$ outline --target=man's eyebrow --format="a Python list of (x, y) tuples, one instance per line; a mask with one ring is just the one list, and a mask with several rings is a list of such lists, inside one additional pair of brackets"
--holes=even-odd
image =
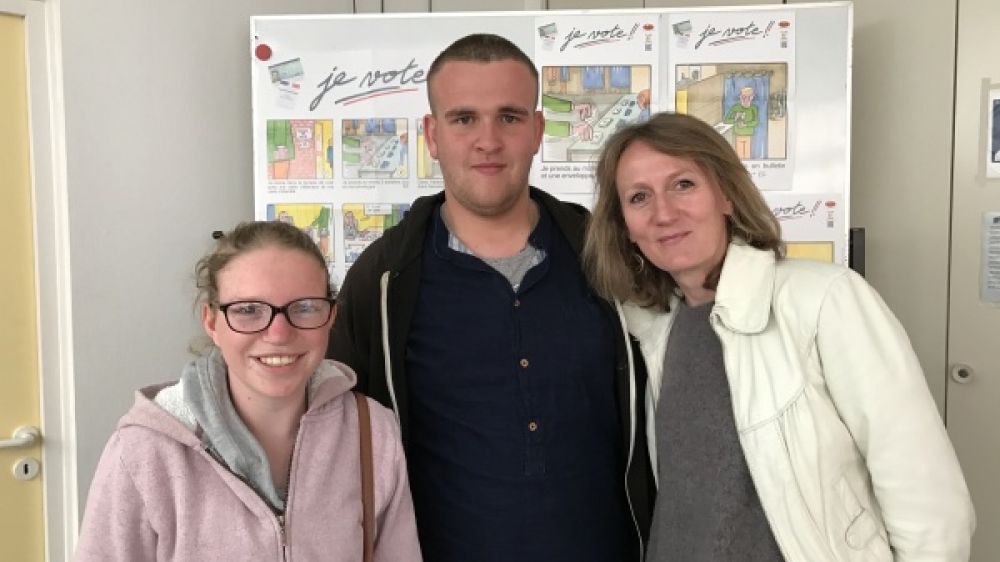
[(527, 116), (532, 113), (526, 108), (519, 106), (502, 106), (498, 111), (499, 113), (506, 114), (514, 114), (523, 116)]
[(453, 118), (457, 117), (475, 115), (476, 112), (472, 109), (459, 107), (459, 108), (450, 109), (444, 113), (444, 118)]

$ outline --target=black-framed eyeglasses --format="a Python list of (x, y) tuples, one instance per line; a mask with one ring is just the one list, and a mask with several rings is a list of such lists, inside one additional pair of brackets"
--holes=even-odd
[(266, 330), (278, 314), (283, 314), (291, 326), (300, 329), (316, 329), (326, 325), (332, 315), (335, 299), (326, 297), (309, 297), (294, 300), (280, 307), (263, 301), (236, 301), (223, 304), (217, 304), (217, 308), (224, 314), (227, 323), (232, 330), (239, 333), (250, 334)]

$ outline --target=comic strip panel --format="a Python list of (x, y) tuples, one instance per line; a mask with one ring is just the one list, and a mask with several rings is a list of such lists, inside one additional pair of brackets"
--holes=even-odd
[(411, 207), (408, 203), (345, 203), (342, 207), (345, 263), (352, 265), (366, 247), (381, 236), (386, 229), (399, 223)]
[(333, 179), (333, 120), (281, 120), (267, 120), (267, 136), (268, 180), (309, 179)]
[(333, 251), (334, 245), (330, 242), (333, 230), (332, 217), (332, 206), (327, 204), (277, 203), (267, 205), (267, 220), (284, 222), (294, 225), (308, 234), (319, 247), (327, 262), (328, 266), (333, 263), (335, 256)]
[(788, 63), (734, 63), (726, 64), (676, 65), (676, 82), (675, 107), (677, 112), (693, 115), (714, 126), (734, 148), (742, 160), (784, 160), (787, 155), (788, 136), (787, 101)]
[(649, 119), (650, 112), (651, 67), (647, 65), (622, 66), (606, 65), (602, 66), (547, 66), (542, 68), (542, 106), (545, 119), (545, 127), (542, 160), (549, 162), (596, 161), (603, 144), (614, 132), (627, 125)]
[(344, 179), (365, 179), (369, 178), (394, 179), (407, 178), (409, 174), (407, 153), (408, 149), (407, 119), (403, 118), (372, 118), (342, 120), (342, 154)]

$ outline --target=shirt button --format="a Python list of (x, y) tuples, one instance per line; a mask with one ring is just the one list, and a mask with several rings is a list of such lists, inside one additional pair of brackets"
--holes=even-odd
[(528, 427), (529, 431), (534, 432), (538, 429), (538, 425), (535, 421), (531, 421), (530, 423), (529, 421)]
[(521, 304), (519, 299), (514, 299), (513, 304), (514, 307), (516, 308), (520, 306), (520, 304)]
[(524, 368), (526, 368), (529, 366), (529, 362), (526, 358), (522, 358), (519, 362), (520, 366)]

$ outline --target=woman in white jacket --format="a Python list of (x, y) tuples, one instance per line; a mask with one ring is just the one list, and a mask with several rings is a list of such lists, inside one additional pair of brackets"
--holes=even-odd
[(875, 291), (851, 270), (835, 265), (784, 258), (779, 225), (731, 146), (709, 125), (686, 115), (659, 114), (649, 121), (621, 130), (606, 143), (598, 165), (598, 195), (583, 254), (593, 286), (606, 297), (625, 302), (622, 310), (630, 332), (638, 339), (649, 374), (645, 395), (650, 458), (657, 481), (657, 497), (647, 561), (942, 562), (968, 561), (974, 515), (964, 478), (906, 333)]

